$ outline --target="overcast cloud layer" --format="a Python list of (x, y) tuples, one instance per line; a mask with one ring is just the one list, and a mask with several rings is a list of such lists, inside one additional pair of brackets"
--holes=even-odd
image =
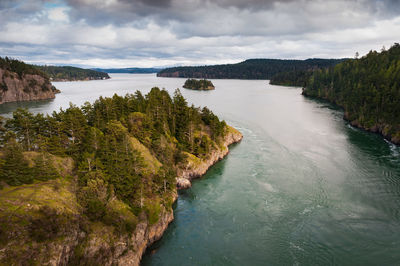
[(370, 50), (379, 50), (384, 46), (389, 47), (395, 42), (400, 42), (400, 1), (395, 0), (214, 0), (22, 0), (0, 0), (0, 56), (8, 56), (37, 64), (70, 64), (88, 67), (145, 67), (175, 65), (195, 65), (238, 62), (250, 58), (330, 58), (353, 57), (356, 51), (363, 55)]

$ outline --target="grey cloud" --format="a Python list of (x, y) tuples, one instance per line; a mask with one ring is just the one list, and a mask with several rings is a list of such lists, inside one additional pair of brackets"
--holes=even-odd
[[(92, 0), (0, 0), (0, 56), (8, 55), (32, 62), (83, 64), (93, 66), (106, 66), (104, 62), (110, 62), (111, 66), (134, 66), (140, 63), (144, 66), (168, 64), (194, 64), (231, 62), (253, 57), (292, 58), (353, 56), (356, 50), (361, 53), (370, 49), (378, 49), (383, 45), (389, 46), (399, 37), (394, 35), (400, 27), (400, 19), (394, 20), (399, 14), (399, 1), (389, 0), (273, 0), (269, 1), (255, 0), (132, 0), (116, 0), (112, 1)], [(52, 21), (46, 15), (48, 8), (47, 2), (59, 7), (67, 7), (66, 12), (69, 19), (64, 21)]]

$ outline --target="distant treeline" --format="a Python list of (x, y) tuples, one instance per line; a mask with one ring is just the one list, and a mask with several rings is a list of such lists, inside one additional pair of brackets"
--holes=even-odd
[(378, 132), (382, 134), (393, 142), (400, 144), (400, 44), (396, 43), (388, 50), (383, 49), (380, 53), (375, 51), (371, 51), (365, 56), (359, 59), (355, 59), (347, 60), (333, 67), (316, 71), (311, 75), (306, 84), (303, 94), (307, 96), (311, 96), (325, 99), (338, 105), (344, 108), (345, 114), (345, 118), (354, 125), (371, 131)]
[(216, 65), (208, 66), (175, 67), (162, 70), (156, 75), (162, 77), (173, 77), (196, 78), (219, 79), (219, 78), (234, 79), (273, 79), (275, 75), (283, 72), (298, 71), (306, 71), (333, 66), (344, 60), (342, 59), (318, 59), (296, 60), (264, 59), (250, 59), (243, 62), (235, 64)]
[(110, 78), (108, 74), (104, 72), (101, 72), (89, 69), (84, 69), (75, 67), (67, 66), (33, 66), (36, 68), (44, 72), (48, 75), (51, 80), (55, 81), (72, 80), (72, 81), (77, 80), (89, 80), (106, 79)]
[(140, 74), (144, 74), (157, 73), (162, 70), (159, 68), (138, 68), (132, 67), (134, 68), (112, 68), (108, 69), (98, 68), (93, 68), (92, 70), (109, 73), (125, 73)]
[(313, 72), (317, 70), (318, 69), (312, 68), (314, 69), (302, 70), (298, 70), (286, 72), (282, 72), (275, 75), (271, 78), (270, 83), (270, 84), (275, 85), (292, 86), (301, 87), (305, 87), (307, 83), (307, 82), (313, 74)]

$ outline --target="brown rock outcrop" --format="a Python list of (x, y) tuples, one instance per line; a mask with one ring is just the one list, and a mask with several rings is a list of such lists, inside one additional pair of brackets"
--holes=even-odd
[(57, 91), (52, 85), (48, 79), (40, 75), (25, 74), (21, 78), (18, 74), (4, 69), (0, 69), (0, 104), (7, 102), (26, 101), (38, 100), (51, 99), (55, 98), (55, 94)]

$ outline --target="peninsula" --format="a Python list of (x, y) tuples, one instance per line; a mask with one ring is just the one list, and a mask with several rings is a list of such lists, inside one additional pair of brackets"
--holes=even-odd
[(34, 115), (23, 108), (15, 111), (12, 118), (0, 120), (1, 167), (0, 180), (0, 264), (17, 265), (29, 262), (48, 265), (139, 265), (141, 258), (147, 247), (160, 238), (170, 222), (174, 219), (172, 205), (177, 197), (177, 188), (190, 187), (190, 180), (204, 174), (208, 168), (227, 154), (229, 145), (238, 142), (242, 139), (241, 133), (229, 126), (205, 107), (201, 109), (189, 106), (178, 89), (172, 98), (167, 91), (154, 88), (145, 96), (138, 92), (123, 97), (115, 95), (111, 98), (101, 97), (92, 104), (87, 103), (80, 108), (73, 105), (50, 116)]

